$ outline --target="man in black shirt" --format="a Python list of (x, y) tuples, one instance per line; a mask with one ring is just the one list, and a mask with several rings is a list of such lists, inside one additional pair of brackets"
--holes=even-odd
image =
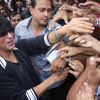
[[(0, 17), (0, 100), (37, 100), (39, 95), (40, 96), (45, 91), (52, 85), (57, 82), (63, 80), (67, 77), (68, 73), (68, 68), (63, 71), (60, 75), (58, 75), (55, 73), (53, 73), (50, 77), (40, 84), (39, 85), (39, 80), (34, 70), (33, 69), (30, 57), (31, 56), (39, 54), (45, 50), (52, 44), (56, 43), (57, 42), (67, 33), (73, 34), (75, 32), (91, 33), (93, 32), (93, 28), (91, 23), (85, 21), (89, 20), (86, 18), (77, 18), (72, 20), (69, 24), (65, 25), (59, 29), (55, 31), (45, 35), (40, 36), (40, 37), (28, 39), (23, 39), (19, 41), (15, 44), (14, 41), (14, 35), (11, 31), (11, 26), (9, 21), (5, 18), (1, 16)], [(81, 23), (77, 23), (78, 20)], [(74, 28), (70, 27), (74, 25)]]

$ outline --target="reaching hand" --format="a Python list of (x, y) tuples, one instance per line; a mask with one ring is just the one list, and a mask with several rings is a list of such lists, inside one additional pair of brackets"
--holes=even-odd
[(91, 1), (89, 1), (85, 3), (80, 3), (79, 6), (81, 8), (89, 9), (94, 13), (100, 15), (100, 7), (98, 3)]
[(74, 39), (74, 43), (80, 46), (87, 47), (93, 47), (93, 44), (94, 46), (97, 42), (97, 40), (95, 38), (88, 34), (84, 34), (86, 35), (80, 35), (76, 36), (76, 35), (69, 37), (70, 40)]
[(97, 52), (100, 53), (100, 42), (96, 39), (90, 35), (88, 34), (84, 34), (86, 35), (73, 35), (69, 37), (69, 40), (73, 40), (76, 45), (84, 47), (89, 47), (96, 51), (97, 54)]
[(59, 9), (55, 15), (54, 16), (50, 23), (49, 27), (48, 28), (50, 31), (54, 26), (55, 22), (59, 20), (59, 19), (63, 19), (67, 25), (68, 21), (68, 11), (72, 11), (71, 12), (75, 10), (76, 10), (76, 8), (67, 4), (63, 4)]
[(48, 30), (51, 30), (54, 26), (56, 21), (60, 20), (58, 19), (62, 19), (66, 22), (64, 23), (68, 23), (67, 12), (64, 10), (59, 10), (54, 16), (52, 20), (51, 19), (50, 23), (48, 27)]
[(66, 64), (65, 60), (59, 57), (58, 58), (54, 60), (51, 66), (53, 72), (57, 72), (58, 73), (62, 72), (64, 69)]
[(84, 3), (80, 3), (79, 6), (80, 8), (85, 9), (86, 8), (91, 9), (92, 6), (98, 6), (98, 3), (92, 1), (88, 1)]
[(82, 52), (81, 51), (78, 47), (64, 46), (66, 47), (64, 47), (60, 49), (59, 49), (61, 57), (63, 58), (71, 56), (74, 56)]
[(80, 76), (84, 69), (84, 65), (78, 60), (71, 60), (73, 61), (69, 62), (69, 66), (72, 68), (68, 71), (76, 77), (76, 78)]
[(51, 77), (53, 77), (54, 83), (59, 82), (57, 81), (65, 80), (67, 77), (69, 72), (69, 68), (67, 68), (69, 67), (65, 68), (62, 72), (58, 74), (59, 73), (53, 73)]
[(77, 33), (78, 34), (83, 33), (87, 34), (88, 33), (93, 33), (94, 28), (93, 25), (93, 23), (92, 25), (89, 21), (88, 23), (89, 19), (90, 18), (72, 18), (72, 19), (68, 24), (63, 26), (59, 29), (57, 31), (61, 34), (65, 35), (66, 34), (73, 35), (71, 34), (76, 34)]

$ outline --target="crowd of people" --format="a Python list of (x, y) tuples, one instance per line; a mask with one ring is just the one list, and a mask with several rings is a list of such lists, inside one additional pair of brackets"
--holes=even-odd
[(100, 51), (100, 41), (99, 43), (100, 37), (100, 1), (98, 0), (0, 0), (0, 100), (100, 100), (100, 59), (99, 55)]

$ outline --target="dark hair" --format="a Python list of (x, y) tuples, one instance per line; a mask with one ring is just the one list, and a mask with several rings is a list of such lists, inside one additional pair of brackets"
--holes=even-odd
[(10, 15), (10, 20), (12, 16), (13, 17), (17, 15), (18, 14), (20, 14), (22, 20), (22, 14), (17, 12), (12, 11)]
[(5, 10), (7, 14), (7, 18), (8, 16), (9, 18), (11, 11), (7, 5), (6, 2), (2, 1), (0, 1), (0, 6), (2, 6)]
[(9, 20), (3, 16), (0, 16), (0, 34), (2, 34), (2, 32), (5, 32), (11, 29), (12, 29), (12, 27)]
[[(17, 9), (16, 0), (11, 0), (11, 6), (13, 10), (13, 11), (17, 12)], [(21, 0), (23, 3), (23, 7), (26, 7), (26, 0)]]
[[(30, 6), (31, 5), (34, 9), (36, 5), (36, 1), (38, 0), (31, 0)], [(54, 0), (50, 0), (52, 9), (56, 8), (54, 6)]]

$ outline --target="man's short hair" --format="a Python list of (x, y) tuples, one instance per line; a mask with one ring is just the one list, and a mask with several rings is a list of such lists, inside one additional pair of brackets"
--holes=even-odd
[(4, 32), (10, 29), (12, 29), (12, 27), (9, 20), (3, 16), (0, 16), (0, 33), (1, 35), (3, 31)]
[(11, 21), (11, 17), (15, 17), (16, 15), (20, 14), (22, 20), (22, 14), (21, 13), (12, 11), (10, 15), (10, 19)]
[[(30, 5), (34, 8), (35, 8), (37, 0), (31, 0), (31, 4)], [(50, 0), (52, 9), (54, 9), (54, 0)]]

